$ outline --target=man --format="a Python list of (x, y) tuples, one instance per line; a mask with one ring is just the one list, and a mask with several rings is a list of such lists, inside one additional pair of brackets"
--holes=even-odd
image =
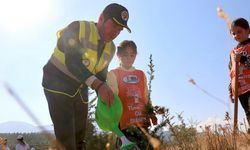
[(43, 85), (46, 98), (48, 103), (50, 115), (53, 123), (56, 137), (60, 144), (67, 150), (80, 150), (83, 148), (88, 108), (88, 87), (93, 88), (108, 106), (112, 104), (114, 97), (111, 89), (107, 86), (105, 82), (109, 64), (112, 59), (115, 52), (115, 46), (112, 40), (116, 38), (125, 27), (130, 33), (131, 31), (127, 25), (129, 14), (126, 8), (116, 3), (112, 3), (105, 8), (101, 14), (97, 23), (86, 21), (77, 21), (73, 22), (57, 33), (58, 38), (56, 47), (50, 59), (43, 69), (44, 74), (42, 86)]

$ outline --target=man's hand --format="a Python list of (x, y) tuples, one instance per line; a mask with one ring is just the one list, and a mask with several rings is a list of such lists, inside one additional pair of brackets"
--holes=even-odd
[(97, 90), (99, 97), (100, 95), (102, 99), (108, 106), (109, 107), (113, 104), (114, 98), (113, 93), (109, 86), (105, 83), (101, 85), (98, 89), (98, 92)]
[(92, 89), (95, 89), (98, 95), (101, 96), (102, 100), (109, 106), (107, 107), (110, 107), (114, 100), (113, 92), (112, 91), (110, 87), (104, 82), (98, 79), (96, 79), (92, 84)]

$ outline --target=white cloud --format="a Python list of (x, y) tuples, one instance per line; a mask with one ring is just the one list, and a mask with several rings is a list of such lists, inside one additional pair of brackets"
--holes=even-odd
[[(217, 117), (209, 117), (208, 119), (203, 121), (198, 124), (197, 129), (199, 131), (205, 130), (205, 127), (209, 127), (212, 130), (217, 130), (219, 128), (224, 127), (222, 128), (227, 127), (229, 129), (233, 130), (233, 117), (231, 120), (227, 121), (221, 118)], [(244, 132), (245, 132), (248, 127), (247, 123), (244, 120), (244, 118), (239, 118), (238, 123), (239, 129)]]

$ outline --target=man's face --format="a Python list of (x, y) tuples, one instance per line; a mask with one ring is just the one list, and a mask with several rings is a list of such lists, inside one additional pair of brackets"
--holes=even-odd
[(238, 42), (242, 42), (248, 39), (249, 33), (250, 33), (250, 29), (245, 29), (241, 27), (237, 26), (232, 26), (231, 28), (231, 32), (230, 30), (232, 36), (233, 36), (234, 39)]
[(123, 27), (114, 22), (113, 19), (109, 19), (107, 20), (102, 22), (101, 32), (101, 36), (102, 38), (105, 42), (109, 42), (116, 38), (120, 33), (123, 29)]

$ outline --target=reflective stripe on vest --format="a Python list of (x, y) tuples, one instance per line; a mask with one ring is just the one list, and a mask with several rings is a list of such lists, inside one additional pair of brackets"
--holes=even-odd
[[(95, 74), (103, 70), (108, 65), (112, 58), (115, 51), (115, 47), (113, 43), (113, 42), (106, 43), (103, 51), (99, 60), (97, 60), (97, 55), (98, 39), (99, 39), (98, 35), (98, 31), (94, 22), (80, 21), (79, 36), (79, 40), (82, 48), (79, 50), (79, 54), (83, 55), (82, 56), (82, 62), (91, 73)], [(60, 64), (61, 62), (61, 65), (55, 65), (57, 68), (72, 78), (72, 75), (74, 76), (72, 73), (71, 75), (64, 70), (68, 70), (66, 66), (65, 65), (65, 56), (63, 52), (57, 47), (54, 50), (53, 56), (50, 58), (57, 59)], [(58, 40), (60, 37), (60, 35), (63, 30), (59, 30), (57, 34)], [(53, 62), (55, 61), (50, 61)]]
[(66, 68), (68, 67), (66, 67), (60, 62), (58, 60), (55, 56), (52, 55), (49, 61), (58, 68), (60, 68), (61, 71), (70, 77), (77, 81), (80, 81)]

